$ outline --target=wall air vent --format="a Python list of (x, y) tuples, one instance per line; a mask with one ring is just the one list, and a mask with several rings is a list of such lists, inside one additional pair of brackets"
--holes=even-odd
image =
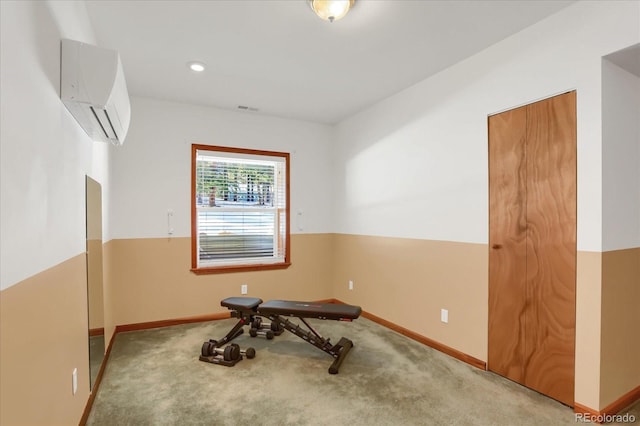
[(258, 112), (259, 110), (258, 108), (241, 105), (238, 105), (237, 108), (244, 111)]

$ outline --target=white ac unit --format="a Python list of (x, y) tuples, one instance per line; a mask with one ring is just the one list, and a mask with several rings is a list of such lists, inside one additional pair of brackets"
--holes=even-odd
[(118, 145), (122, 144), (126, 136), (130, 124), (131, 108), (124, 75), (118, 52), (114, 50), (107, 49), (68, 39), (63, 39), (61, 43), (61, 87), (60, 92), (62, 101), (88, 135), (95, 141), (109, 142)]

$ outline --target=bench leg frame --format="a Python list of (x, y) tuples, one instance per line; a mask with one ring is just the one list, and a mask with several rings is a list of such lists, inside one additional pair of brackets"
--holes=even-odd
[(303, 329), (297, 324), (292, 322), (287, 319), (275, 314), (272, 314), (267, 317), (273, 322), (328, 354), (334, 358), (334, 361), (328, 370), (329, 374), (338, 374), (340, 366), (353, 346), (353, 342), (346, 338), (342, 337), (338, 343), (334, 345), (330, 344), (330, 339), (322, 337), (303, 317), (296, 317), (302, 321), (308, 330)]
[[(219, 348), (230, 342), (245, 332), (243, 327), (247, 325), (251, 326), (254, 320), (259, 317), (267, 317), (274, 323), (278, 325), (278, 329), (285, 329), (333, 357), (335, 359), (327, 371), (331, 374), (338, 374), (341, 365), (349, 352), (354, 346), (352, 341), (346, 338), (342, 337), (337, 344), (333, 345), (328, 338), (322, 337), (303, 317), (296, 317), (305, 325), (307, 329), (300, 327), (300, 325), (290, 321), (288, 319), (276, 314), (257, 314), (253, 311), (232, 310), (231, 316), (239, 319), (233, 328), (221, 340), (209, 340)], [(201, 361), (213, 363), (228, 366), (233, 366), (238, 361), (226, 361), (213, 356), (200, 356)], [(277, 335), (281, 334), (281, 332), (274, 334)]]

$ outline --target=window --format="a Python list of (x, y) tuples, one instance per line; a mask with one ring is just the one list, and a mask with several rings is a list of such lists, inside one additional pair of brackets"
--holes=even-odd
[(201, 145), (192, 145), (192, 270), (197, 273), (208, 273), (285, 268), (290, 265), (289, 230), (289, 153), (283, 153)]

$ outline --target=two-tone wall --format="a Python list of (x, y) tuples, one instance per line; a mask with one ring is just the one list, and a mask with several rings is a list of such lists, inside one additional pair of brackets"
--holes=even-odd
[[(331, 223), (329, 212), (332, 199), (330, 176), (330, 141), (333, 133), (330, 126), (258, 115), (250, 112), (239, 112), (133, 97), (132, 102), (132, 124), (125, 144), (112, 153), (112, 202), (109, 214), (113, 239), (105, 246), (108, 290), (105, 324), (107, 335), (111, 335), (116, 325), (204, 315), (227, 311), (219, 305), (220, 300), (231, 295), (239, 295), (241, 284), (248, 284), (249, 295), (265, 299), (274, 298), (326, 299), (331, 297), (330, 235)], [(208, 275), (196, 275), (191, 272), (191, 215), (191, 144), (228, 146), (286, 152), (290, 153), (291, 191), (291, 255), (294, 264), (286, 270)]]
[(625, 392), (640, 386), (640, 341), (637, 337), (640, 322), (640, 43), (629, 50), (617, 52), (609, 58), (626, 66), (619, 58), (635, 58), (637, 69), (625, 69), (606, 58), (602, 62), (602, 161), (603, 167), (602, 184), (603, 188), (602, 203), (603, 224), (602, 259), (602, 319), (601, 362), (600, 366), (601, 380), (600, 405), (605, 407)]
[[(92, 42), (91, 27), (82, 2), (1, 2), (1, 179), (2, 291), (0, 295), (0, 424), (73, 424), (79, 420), (88, 397), (87, 305), (85, 256), (84, 175), (89, 174), (103, 185), (104, 327), (108, 339), (118, 325), (206, 315), (223, 311), (218, 300), (239, 293), (241, 283), (249, 285), (249, 295), (265, 298), (316, 299), (335, 298), (360, 305), (368, 312), (480, 360), (487, 360), (488, 210), (487, 115), (568, 90), (578, 90), (578, 234), (576, 402), (597, 411), (640, 384), (637, 338), (638, 319), (640, 167), (636, 118), (615, 112), (637, 107), (634, 77), (602, 63), (602, 56), (640, 41), (640, 4), (636, 1), (580, 2), (535, 25), (337, 125), (331, 126), (142, 98), (132, 98), (132, 124), (124, 147), (113, 147), (89, 141), (59, 101), (59, 39), (65, 37)], [(285, 270), (200, 276), (190, 273), (190, 146), (192, 142), (291, 152), (292, 267)], [(71, 396), (71, 370), (78, 367), (80, 392)], [(449, 309), (449, 324), (440, 323), (440, 308)], [(614, 132), (622, 126), (627, 129), (622, 137)]]
[[(0, 269), (0, 425), (67, 425), (77, 423), (85, 407), (89, 393), (87, 287), (85, 251), (85, 174), (102, 182), (104, 191), (108, 194), (108, 145), (91, 142), (59, 99), (60, 61), (60, 38), (70, 38), (87, 42), (95, 41), (83, 2), (29, 1), (1, 1), (0, 6), (0, 172), (1, 246)], [(78, 392), (72, 394), (72, 371), (78, 371)]]
[[(487, 361), (488, 233), (488, 115), (571, 90), (577, 90), (578, 175), (576, 381), (575, 403), (598, 411), (640, 385), (638, 339), (630, 339), (640, 327), (638, 315), (638, 260), (640, 208), (638, 139), (637, 84), (614, 79), (603, 88), (603, 56), (640, 42), (640, 4), (636, 2), (580, 2), (338, 124), (334, 148), (334, 229), (339, 235), (334, 263), (334, 296), (343, 301), (362, 304), (365, 310), (478, 359)], [(449, 323), (440, 322), (440, 309), (449, 310)], [(354, 290), (347, 289), (349, 279), (354, 282)], [(623, 137), (615, 134), (623, 126)], [(625, 110), (623, 118), (615, 113)]]

